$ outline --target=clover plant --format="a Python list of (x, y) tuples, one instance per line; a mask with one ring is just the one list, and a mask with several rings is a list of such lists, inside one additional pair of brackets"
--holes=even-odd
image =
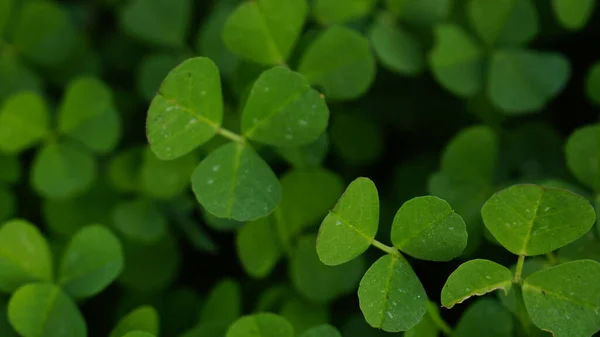
[(596, 0), (100, 0), (96, 1), (0, 0), (0, 337), (449, 337), (594, 336), (600, 331), (600, 57), (594, 48), (600, 24)]

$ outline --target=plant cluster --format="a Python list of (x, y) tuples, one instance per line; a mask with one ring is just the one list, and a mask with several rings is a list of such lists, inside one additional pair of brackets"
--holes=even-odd
[(600, 331), (600, 114), (600, 59), (590, 47), (600, 36), (600, 15), (593, 0), (0, 0), (0, 337), (372, 337), (591, 336)]

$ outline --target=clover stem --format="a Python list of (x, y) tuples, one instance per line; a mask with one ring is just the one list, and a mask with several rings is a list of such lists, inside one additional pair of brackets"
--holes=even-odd
[(524, 263), (525, 257), (525, 255), (519, 255), (519, 256), (514, 277), (512, 282), (520, 285), (522, 282), (522, 271)]
[(219, 128), (217, 132), (219, 134), (223, 136), (224, 137), (236, 142), (243, 144), (245, 143), (245, 138), (231, 131), (224, 128)]
[(440, 315), (438, 310), (436, 310), (436, 306), (433, 302), (429, 301), (428, 301), (427, 305), (427, 309), (428, 313), (435, 325), (443, 334), (447, 336), (451, 336), (453, 332), (451, 327)]
[(515, 293), (517, 309), (517, 315), (520, 322), (523, 328), (527, 335), (532, 336), (531, 322), (529, 318), (529, 315), (525, 306), (522, 293), (522, 286), (519, 282), (519, 284), (515, 284), (513, 288)]
[(373, 238), (372, 245), (375, 247), (383, 251), (388, 254), (389, 254), (397, 258), (401, 258), (402, 256), (398, 250), (396, 248), (388, 246), (374, 239)]

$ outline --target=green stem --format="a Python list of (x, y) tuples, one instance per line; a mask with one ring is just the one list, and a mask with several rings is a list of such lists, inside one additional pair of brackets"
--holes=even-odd
[(523, 300), (522, 289), (522, 284), (515, 284), (513, 288), (515, 293), (517, 309), (517, 315), (522, 327), (526, 333), (526, 335), (531, 336), (533, 333), (530, 318), (529, 320), (529, 315), (526, 308)]
[(519, 285), (522, 283), (522, 271), (524, 263), (525, 257), (525, 255), (520, 255), (517, 262), (516, 271), (514, 276), (513, 283), (515, 283)]
[(383, 251), (388, 254), (389, 254), (397, 258), (401, 258), (402, 256), (398, 250), (396, 248), (388, 246), (374, 239), (373, 238), (372, 245), (375, 247)]
[(447, 336), (451, 336), (453, 331), (452, 330), (451, 326), (439, 315), (439, 312), (436, 307), (436, 306), (437, 305), (430, 301), (428, 301), (427, 306), (427, 310), (430, 317), (436, 326), (443, 334)]
[(216, 132), (224, 137), (236, 142), (243, 144), (245, 143), (245, 138), (231, 131), (224, 128), (221, 128)]

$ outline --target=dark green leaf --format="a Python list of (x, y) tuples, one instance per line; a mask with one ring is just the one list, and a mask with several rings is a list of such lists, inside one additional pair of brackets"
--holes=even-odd
[(375, 0), (314, 0), (313, 14), (318, 22), (323, 26), (339, 24), (365, 17), (371, 12), (377, 1)]
[(155, 335), (158, 335), (159, 331), (159, 318), (158, 314), (154, 308), (150, 306), (141, 306), (132, 311), (122, 318), (111, 332), (109, 336), (112, 337), (125, 337), (129, 332), (136, 331), (140, 331)]
[(262, 278), (269, 275), (282, 254), (279, 242), (278, 231), (277, 225), (273, 222), (280, 221), (273, 216), (269, 216), (245, 224), (238, 232), (236, 237), (237, 255), (245, 271), (251, 276), (255, 278)]
[(565, 148), (566, 158), (569, 168), (578, 180), (600, 193), (600, 124), (592, 124), (581, 128), (577, 130), (570, 135)]
[(595, 4), (595, 0), (553, 0), (552, 3), (555, 14), (560, 24), (567, 29), (572, 30), (580, 30), (587, 24), (594, 10)]
[(478, 336), (501, 337), (510, 337), (514, 336), (513, 325), (513, 318), (510, 313), (499, 303), (495, 300), (486, 298), (482, 298), (474, 302), (464, 313), (460, 319), (452, 335), (454, 337), (469, 337)]
[(281, 316), (269, 313), (260, 313), (249, 316), (244, 316), (231, 325), (227, 332), (226, 337), (294, 337), (294, 330), (291, 324)]

